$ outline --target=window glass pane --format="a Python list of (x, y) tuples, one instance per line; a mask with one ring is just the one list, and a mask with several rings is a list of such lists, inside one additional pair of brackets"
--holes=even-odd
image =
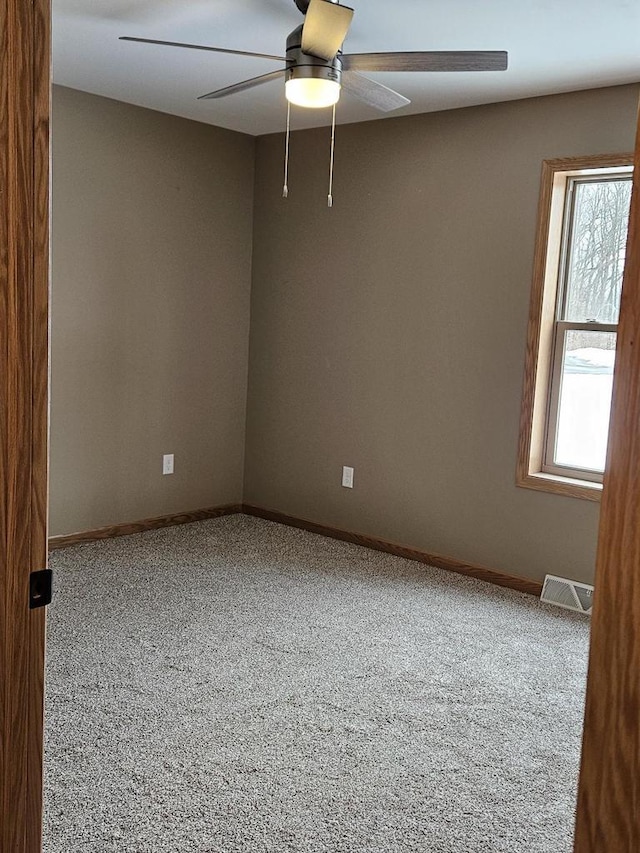
[(568, 249), (567, 290), (563, 319), (573, 322), (596, 321), (600, 323), (617, 323), (624, 265), (632, 182), (629, 178), (603, 181), (574, 182), (573, 225)]
[(565, 337), (554, 464), (603, 472), (605, 464), (608, 434), (616, 339), (616, 333), (568, 330)]

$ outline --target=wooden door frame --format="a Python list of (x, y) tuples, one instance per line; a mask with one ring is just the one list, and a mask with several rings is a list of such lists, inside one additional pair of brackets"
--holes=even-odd
[(575, 853), (636, 853), (640, 848), (640, 116), (636, 141), (634, 179), (617, 348), (608, 454), (601, 506), (583, 743), (576, 822)]
[(47, 557), (48, 314), (49, 288), (49, 179), (50, 15), (49, 0), (4, 0), (0, 6), (0, 496), (0, 853), (37, 853), (41, 850), (44, 635), (44, 609), (29, 610), (29, 572), (46, 567)]

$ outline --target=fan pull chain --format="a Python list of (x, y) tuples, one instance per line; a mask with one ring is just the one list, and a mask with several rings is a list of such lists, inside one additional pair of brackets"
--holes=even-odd
[(331, 143), (330, 156), (329, 188), (328, 197), (328, 206), (330, 209), (333, 205), (332, 187), (333, 183), (334, 160), (335, 140), (336, 111), (336, 107), (334, 103), (332, 111)]
[(290, 128), (290, 118), (291, 104), (287, 100), (286, 138), (285, 145), (284, 179), (282, 198), (288, 198), (288, 176), (289, 154)]

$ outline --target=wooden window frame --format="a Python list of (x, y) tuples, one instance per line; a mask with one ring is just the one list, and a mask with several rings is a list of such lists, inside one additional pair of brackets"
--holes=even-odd
[(562, 242), (561, 238), (565, 211), (565, 189), (567, 178), (586, 170), (633, 167), (633, 153), (552, 159), (543, 161), (540, 190), (525, 362), (516, 480), (517, 486), (594, 501), (600, 501), (603, 483), (543, 470), (553, 355)]

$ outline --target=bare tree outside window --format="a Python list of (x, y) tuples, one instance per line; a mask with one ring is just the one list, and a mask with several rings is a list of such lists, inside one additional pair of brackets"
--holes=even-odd
[(573, 199), (570, 243), (568, 249), (566, 304), (562, 319), (577, 322), (617, 323), (618, 319), (624, 266), (631, 192), (631, 180), (619, 180), (577, 181), (572, 185)]

